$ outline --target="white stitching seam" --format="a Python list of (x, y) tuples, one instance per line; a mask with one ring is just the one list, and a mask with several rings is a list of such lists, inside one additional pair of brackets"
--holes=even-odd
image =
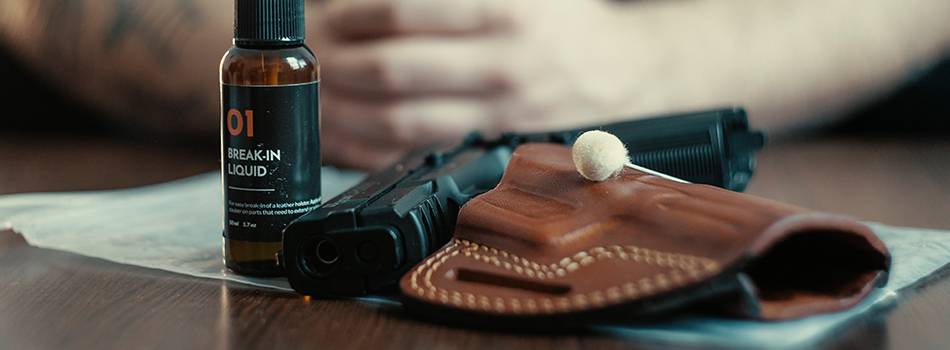
[[(410, 286), (420, 297), (444, 304), (469, 309), (504, 313), (508, 310), (515, 314), (527, 314), (550, 313), (586, 307), (590, 305), (597, 306), (629, 300), (641, 295), (665, 291), (712, 274), (719, 271), (719, 263), (708, 258), (682, 254), (668, 253), (629, 245), (623, 246), (594, 247), (547, 265), (537, 263), (502, 250), (459, 239), (453, 239), (446, 248), (431, 256), (413, 270), (410, 276)], [(430, 278), (448, 259), (458, 254), (532, 278), (544, 280), (563, 277), (597, 261), (619, 259), (639, 263), (667, 267), (672, 270), (641, 279), (635, 283), (631, 282), (569, 297), (545, 298), (505, 298), (448, 290), (434, 286)], [(423, 276), (422, 285), (419, 284), (419, 275)]]

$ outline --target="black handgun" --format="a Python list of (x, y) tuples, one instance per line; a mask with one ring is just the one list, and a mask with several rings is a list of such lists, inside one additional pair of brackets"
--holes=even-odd
[(385, 170), (373, 174), (359, 184), (291, 223), (284, 231), (282, 251), (278, 257), (293, 288), (300, 293), (315, 296), (354, 296), (391, 289), (408, 269), (449, 241), (460, 207), (470, 199), (495, 187), (500, 180), (514, 149), (521, 144), (531, 142), (550, 142), (570, 145), (581, 132), (598, 128), (618, 136), (628, 148), (633, 163), (692, 182), (708, 184), (738, 191), (743, 191), (754, 170), (754, 152), (762, 148), (765, 142), (764, 133), (749, 129), (745, 110), (734, 108), (649, 118), (564, 131), (522, 134), (510, 133), (489, 140), (474, 132), (459, 144), (417, 150)]

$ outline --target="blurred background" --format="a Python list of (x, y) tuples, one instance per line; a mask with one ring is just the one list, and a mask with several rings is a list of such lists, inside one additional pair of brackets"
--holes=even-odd
[[(846, 1), (583, 1), (564, 4), (530, 0), (457, 0), (433, 2), (412, 0), (307, 1), (308, 42), (322, 62), (323, 158), (335, 166), (378, 169), (413, 147), (458, 137), (468, 131), (547, 130), (667, 113), (730, 105), (746, 106), (754, 127), (766, 129), (774, 142), (842, 133), (877, 137), (944, 138), (950, 130), (950, 4), (946, 0), (867, 1), (858, 6)], [(0, 133), (0, 147), (61, 137), (119, 140), (124, 144), (216, 159), (218, 152), (218, 62), (232, 41), (232, 0), (191, 1), (101, 0), (4, 0), (0, 5), (0, 103), (4, 108)]]

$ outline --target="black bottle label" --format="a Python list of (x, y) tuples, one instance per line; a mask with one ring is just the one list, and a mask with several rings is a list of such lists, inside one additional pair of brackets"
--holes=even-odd
[(224, 191), (224, 236), (230, 239), (260, 242), (280, 242), (283, 228), (297, 217), (317, 207), (321, 202), (320, 181), (319, 104), (319, 82), (278, 86), (244, 86), (222, 85), (222, 171)]

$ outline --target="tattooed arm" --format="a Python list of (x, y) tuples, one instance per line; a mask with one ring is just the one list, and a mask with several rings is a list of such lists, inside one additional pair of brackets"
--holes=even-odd
[(0, 3), (0, 45), (4, 45), (22, 61), (28, 63), (36, 73), (54, 82), (58, 87), (104, 110), (120, 123), (129, 126), (209, 135), (217, 129), (217, 69), (221, 54), (229, 47), (231, 37), (233, 0), (5, 0)]

